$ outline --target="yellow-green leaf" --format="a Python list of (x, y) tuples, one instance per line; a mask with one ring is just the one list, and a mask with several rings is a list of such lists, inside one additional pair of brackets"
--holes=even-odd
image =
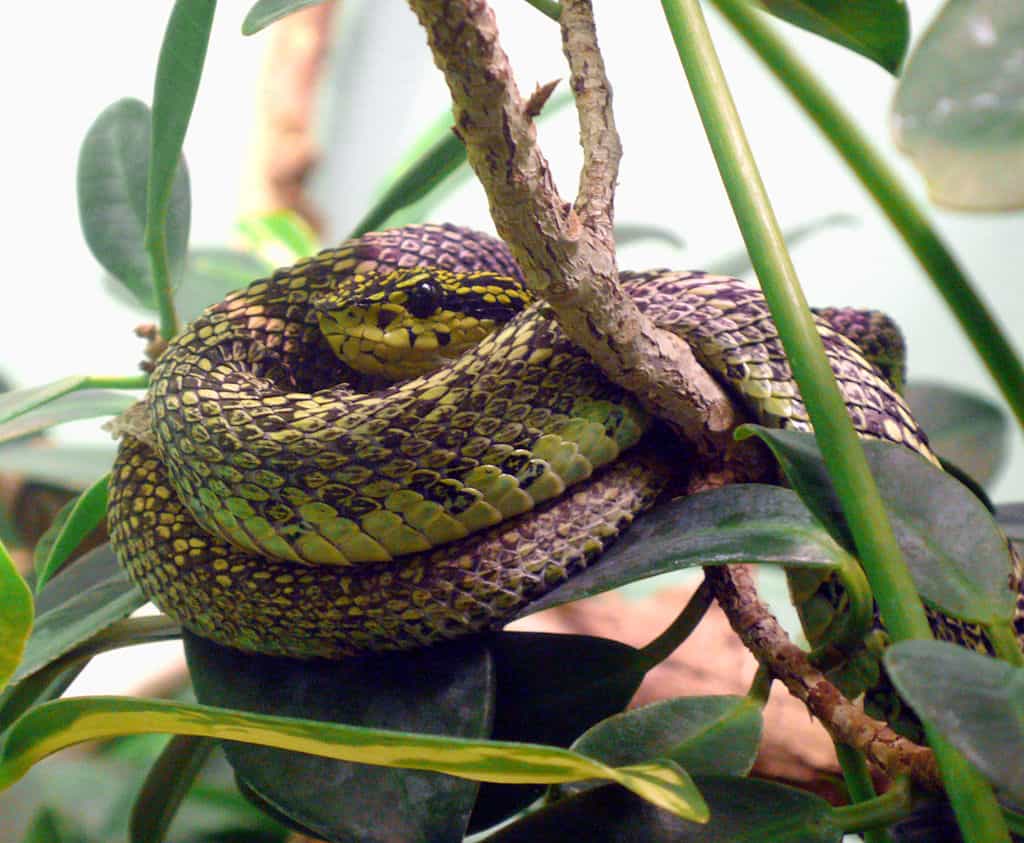
[(0, 542), (0, 689), (4, 688), (20, 662), (22, 654), (32, 626), (34, 611), (31, 593), (26, 583), (16, 569), (5, 547)]
[(661, 760), (615, 768), (568, 750), (538, 745), (441, 737), (245, 713), (206, 706), (116, 697), (86, 697), (57, 700), (29, 711), (13, 725), (0, 754), (0, 790), (21, 778), (34, 764), (53, 753), (77, 743), (121, 735), (164, 732), (240, 741), (315, 754), (347, 761), (440, 772), (473, 780), (513, 784), (534, 783), (549, 784), (596, 778), (617, 782), (651, 803), (693, 821), (706, 822), (709, 816), (706, 804), (687, 773), (673, 762)]

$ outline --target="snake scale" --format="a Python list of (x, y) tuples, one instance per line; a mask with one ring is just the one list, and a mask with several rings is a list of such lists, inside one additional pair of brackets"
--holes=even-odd
[[(114, 549), (134, 580), (161, 610), (199, 635), (245, 650), (304, 658), (408, 648), (500, 625), (530, 601), (593, 561), (682, 468), (643, 442), (652, 422), (629, 395), (613, 384), (565, 337), (550, 311), (519, 290), (519, 269), (500, 240), (447, 224), (371, 233), (259, 280), (212, 306), (173, 340), (156, 365), (146, 402), (152, 441), (124, 435), (110, 482), (109, 522)], [(740, 281), (696, 272), (653, 271), (620, 276), (634, 300), (659, 326), (679, 334), (760, 423), (808, 430), (810, 425), (761, 293)], [(830, 309), (817, 315), (819, 332), (859, 434), (903, 444), (935, 463), (926, 438), (891, 382), (901, 380), (902, 346), (890, 322), (875, 312)], [(413, 378), (366, 393), (352, 387), (368, 376), (402, 375), (400, 358), (414, 350)], [(335, 353), (356, 353), (361, 374)]]

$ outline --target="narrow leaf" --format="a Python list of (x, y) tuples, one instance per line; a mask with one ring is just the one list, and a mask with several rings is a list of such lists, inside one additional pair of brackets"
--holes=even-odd
[[(103, 111), (88, 132), (79, 153), (77, 180), (79, 217), (85, 239), (96, 260), (128, 290), (139, 304), (150, 309), (157, 307), (153, 292), (153, 274), (145, 246), (146, 188), (152, 130), (149, 108), (140, 100), (122, 99)], [(187, 171), (183, 159), (174, 177), (167, 217), (168, 255), (172, 273), (176, 275), (183, 265), (190, 223), (190, 191)]]
[(181, 803), (188, 793), (216, 745), (215, 741), (209, 738), (186, 736), (174, 736), (168, 742), (147, 774), (132, 808), (129, 830), (131, 843), (163, 843), (167, 831)]
[(53, 701), (29, 711), (13, 725), (0, 753), (0, 790), (19, 780), (38, 761), (70, 745), (122, 735), (166, 732), (241, 741), (369, 764), (435, 771), (479, 781), (552, 784), (587, 778), (602, 778), (617, 782), (652, 803), (682, 817), (705, 822), (709, 812), (694, 784), (682, 769), (667, 760), (615, 769), (568, 750), (532, 745), (440, 737), (252, 714), (207, 706), (114, 697), (79, 697)]
[(904, 0), (858, 0), (852, 3), (845, 0), (761, 0), (761, 4), (772, 14), (785, 21), (850, 49), (870, 59), (895, 75), (898, 71), (908, 46), (910, 34), (909, 16)]
[(55, 606), (40, 613), (24, 651), (24, 657), (14, 677), (16, 681), (28, 676), (59, 658), (97, 633), (127, 616), (146, 602), (145, 597), (118, 567), (108, 543), (88, 553), (77, 563), (51, 581), (54, 586), (66, 577), (71, 576), (81, 562), (90, 561), (90, 557), (104, 561), (109, 557), (115, 569), (110, 576), (83, 591), (76, 591)]
[[(995, 625), (1012, 621), (1016, 595), (1006, 586), (1010, 572), (1010, 560), (1005, 540), (987, 509), (965, 486), (906, 447), (875, 440), (863, 441), (864, 451), (920, 596), (935, 608), (967, 621)], [(813, 434), (745, 425), (739, 431), (741, 437), (757, 435), (772, 448), (788, 479), (805, 503), (849, 547), (853, 547), (841, 508)]]
[(1020, 46), (1024, 39), (1024, 5), (1003, 0), (972, 0), (968, 2), (947, 2), (916, 46), (897, 89), (893, 105), (893, 131), (897, 145), (909, 156), (926, 180), (931, 198), (939, 204), (964, 210), (985, 211), (1012, 210), (1024, 207), (1024, 112), (1019, 105), (1024, 94), (1024, 75), (1020, 67)]
[(40, 448), (40, 442), (29, 439), (21, 439), (0, 444), (0, 470), (20, 475), (30, 480), (48, 484), (79, 492), (87, 489), (97, 476), (110, 471), (116, 452), (116, 444), (112, 441), (108, 443), (84, 444), (50, 441)]
[(248, 250), (253, 253), (273, 267), (289, 265), (300, 258), (312, 255), (320, 249), (319, 239), (316, 233), (304, 219), (292, 210), (281, 210), (245, 217), (238, 222), (237, 228), (245, 239)]
[(5, 547), (0, 543), (0, 689), (4, 689), (15, 672), (21, 660), (32, 627), (34, 611), (31, 593), (26, 583), (17, 570)]
[(51, 400), (44, 405), (28, 411), (0, 425), (0, 444), (48, 429), (56, 425), (72, 421), (121, 414), (139, 399), (133, 394), (117, 390), (81, 389)]
[(35, 553), (35, 562), (37, 577), (35, 591), (39, 592), (45, 584), (63, 565), (86, 536), (105, 520), (109, 474), (106, 474), (60, 511), (37, 545)]
[(1024, 804), (1024, 711), (1024, 670), (947, 642), (935, 641), (906, 641), (893, 646), (885, 654), (885, 664), (895, 687), (922, 720), (938, 729), (1014, 803)]
[(242, 25), (242, 34), (247, 36), (255, 34), (271, 24), (284, 17), (303, 8), (324, 2), (324, 0), (257, 0), (246, 16)]
[(151, 152), (148, 164), (146, 203), (146, 242), (157, 236), (164, 236), (164, 228), (176, 175), (182, 160), (182, 146), (197, 94), (209, 40), (217, 0), (176, 0), (166, 28), (157, 67), (153, 99)]
[(642, 517), (602, 557), (599, 563), (572, 577), (567, 582), (525, 607), (521, 616), (610, 590), (640, 579), (691, 567), (749, 562), (804, 567), (837, 568), (849, 554), (841, 548), (792, 491), (769, 485), (746, 484), (715, 490), (675, 500), (659, 506)]

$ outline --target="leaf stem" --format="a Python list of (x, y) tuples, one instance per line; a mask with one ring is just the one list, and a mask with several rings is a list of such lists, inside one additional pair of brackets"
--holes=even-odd
[(548, 17), (557, 22), (560, 18), (561, 12), (561, 4), (555, 0), (526, 0), (527, 3)]
[(701, 621), (713, 601), (713, 592), (706, 578), (691, 597), (681, 612), (665, 631), (639, 651), (638, 660), (649, 665), (648, 669), (660, 663), (670, 656), (686, 639)]
[(168, 340), (174, 337), (179, 332), (179, 322), (173, 298), (172, 281), (168, 255), (166, 235), (166, 214), (161, 222), (152, 226), (147, 223), (145, 239), (145, 248), (149, 255), (153, 278), (153, 287), (159, 313), (161, 337)]
[(994, 649), (996, 657), (1016, 667), (1024, 667), (1024, 654), (1011, 622), (985, 625), (985, 632)]
[[(837, 741), (834, 744), (836, 752), (851, 801), (855, 805), (862, 805), (878, 798), (865, 758), (860, 752), (844, 743)], [(892, 843), (892, 836), (883, 828), (874, 828), (863, 831), (864, 843)], [(903, 806), (905, 811), (907, 806)]]
[(834, 97), (779, 36), (764, 16), (745, 0), (713, 0), (715, 5), (790, 92), (808, 115), (819, 127), (881, 208), (925, 271), (968, 337), (1020, 424), (1024, 428), (1024, 365), (998, 322), (974, 288), (969, 278), (894, 170)]
[[(931, 637), (931, 631), (860, 443), (849, 418), (759, 174), (697, 0), (662, 0), (663, 8), (733, 209), (798, 385), (810, 415), (821, 450), (884, 620), (894, 640)], [(938, 733), (928, 733), (966, 842), (1010, 840), (990, 786)]]
[[(911, 807), (911, 794), (908, 780), (903, 778), (896, 781), (885, 794), (851, 805), (833, 808), (833, 820), (845, 831), (861, 831), (881, 828), (907, 816)], [(889, 840), (888, 835), (880, 838), (873, 838), (865, 834), (865, 842), (869, 843), (873, 840)]]

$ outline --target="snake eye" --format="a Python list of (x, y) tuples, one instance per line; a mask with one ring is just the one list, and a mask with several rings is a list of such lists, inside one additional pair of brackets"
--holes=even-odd
[(407, 291), (405, 306), (414, 317), (425, 318), (433, 314), (440, 306), (442, 292), (438, 284), (434, 280), (427, 279), (419, 282)]

